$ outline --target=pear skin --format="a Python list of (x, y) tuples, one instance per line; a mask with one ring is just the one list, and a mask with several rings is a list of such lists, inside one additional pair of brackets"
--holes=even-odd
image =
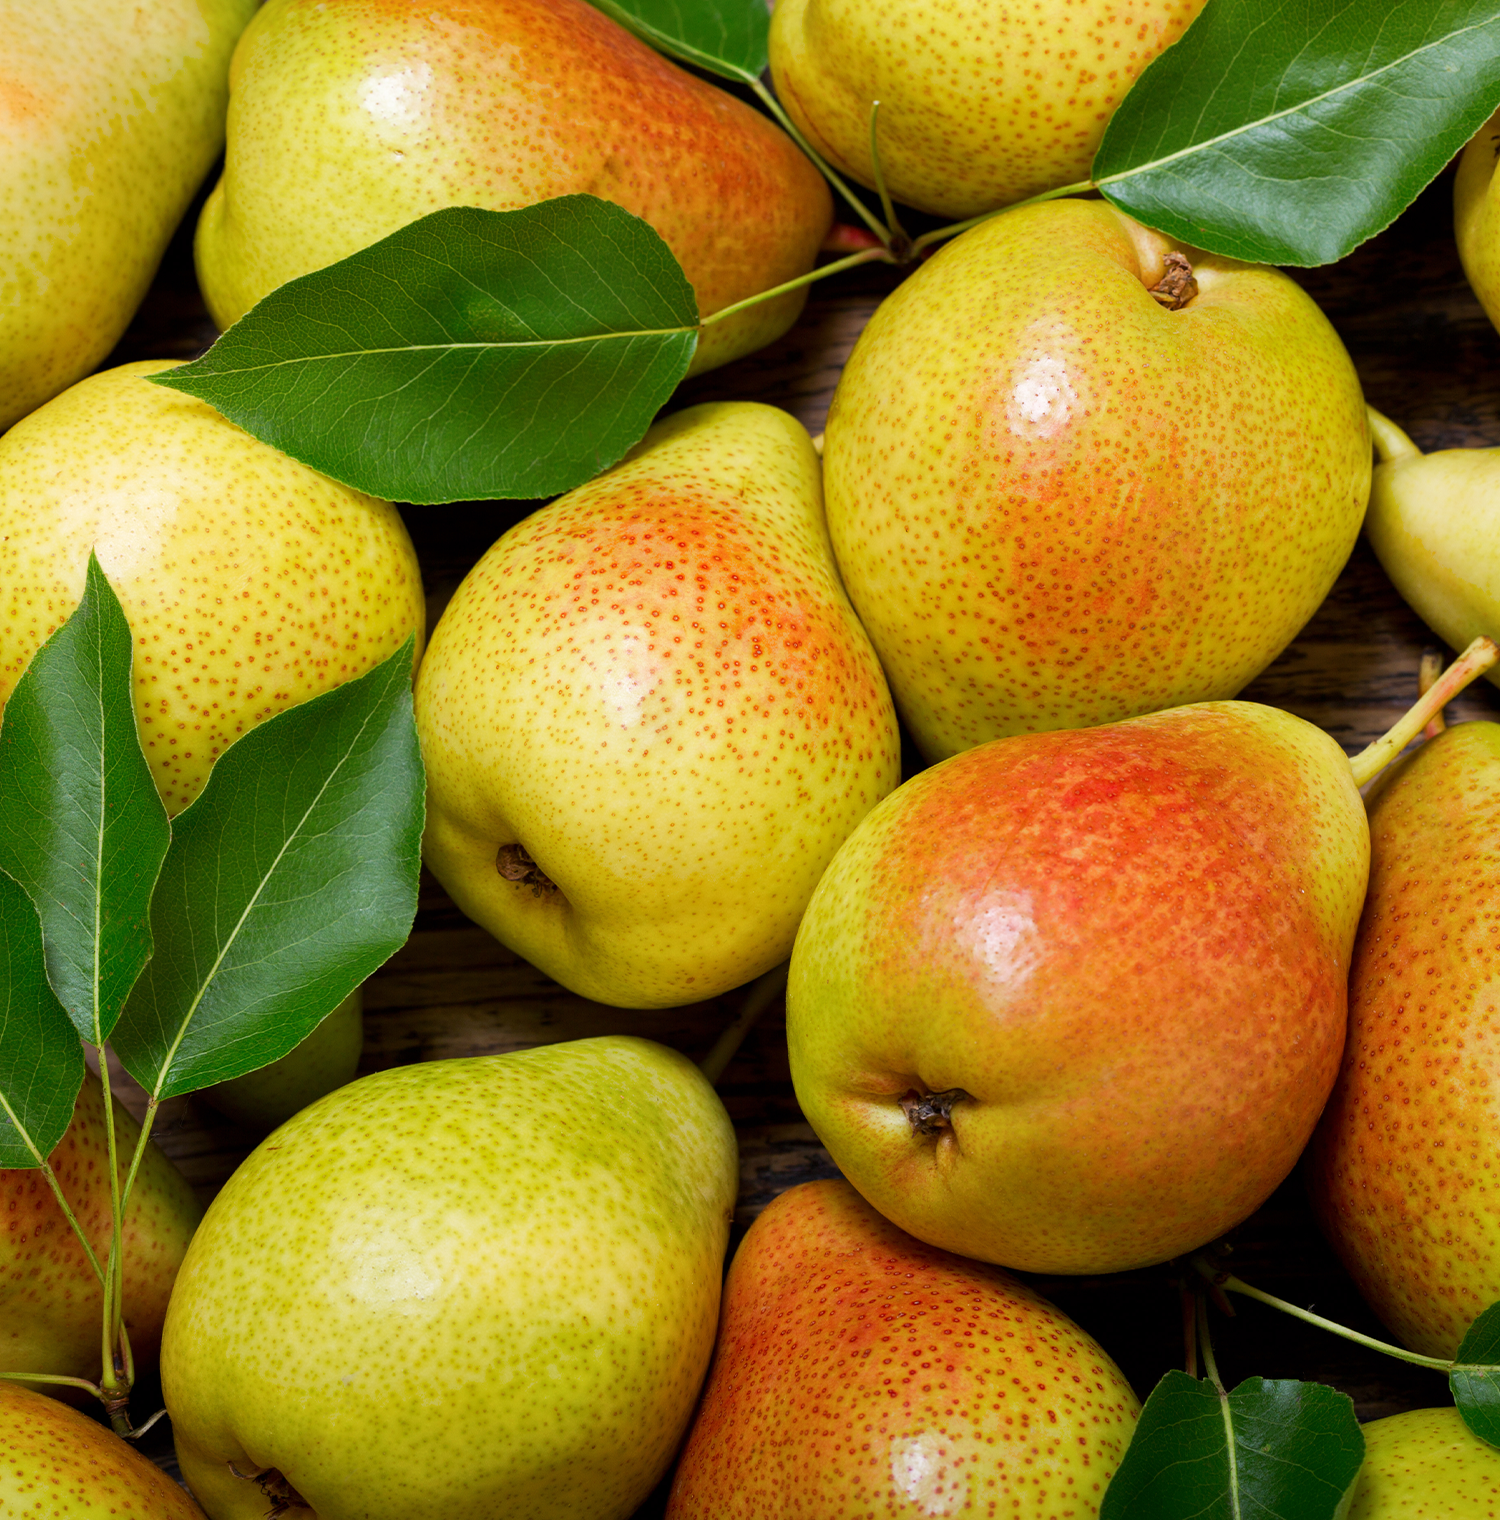
[(337, 484), (240, 430), (205, 403), (147, 381), (171, 363), (154, 361), (128, 365), (88, 378), (34, 413), (0, 439), (0, 704), (4, 703), (38, 647), (68, 618), (81, 597), (91, 548), (125, 610), (135, 642), (133, 678), (141, 743), (168, 812), (176, 815), (199, 793), (218, 754), (255, 723), (369, 670), (414, 634), (419, 652), (426, 610), (415, 552), (395, 507)]
[(958, 220), (1085, 179), (1109, 118), (1144, 67), (1186, 30), (1206, 0), (1156, 0), (1148, 6), (1121, 6), (1110, 0), (1034, 0), (1023, 7), (1000, 0), (778, 0), (771, 15), (770, 68), (781, 102), (813, 147), (841, 171), (874, 189), (870, 105), (879, 100), (878, 137), (882, 173), (892, 197), (922, 210)]
[(1493, 324), (1500, 328), (1500, 186), (1494, 173), (1500, 158), (1500, 109), (1483, 125), (1463, 150), (1454, 183), (1455, 238), (1462, 265), (1473, 291)]
[(416, 688), (417, 723), (429, 782), (425, 860), (463, 911), (570, 990), (621, 1007), (669, 1006), (713, 996), (754, 978), (788, 956), (798, 921), (825, 865), (856, 824), (900, 779), (897, 727), (881, 671), (839, 583), (824, 529), (818, 460), (804, 429), (787, 414), (762, 404), (728, 403), (696, 406), (657, 424), (622, 464), (523, 521), (492, 548), (464, 581), (436, 628)]
[(1367, 1423), (1362, 1427), (1367, 1454), (1354, 1490), (1346, 1520), (1489, 1520), (1500, 1515), (1500, 1453), (1469, 1431), (1455, 1407), (1412, 1410)]
[[(568, 193), (590, 193), (614, 202), (653, 225), (682, 264), (704, 315), (808, 272), (832, 219), (831, 197), (822, 175), (778, 127), (747, 105), (678, 68), (582, 0), (450, 0), (418, 6), (384, 0), (269, 0), (247, 30), (234, 58), (224, 178), (204, 206), (196, 242), (200, 283), (213, 318), (225, 327), (275, 287), (351, 254), (420, 217), (453, 204), (507, 211)], [(714, 367), (773, 340), (793, 324), (807, 294), (799, 289), (717, 324), (703, 333), (690, 373)]]
[(873, 811), (833, 860), (808, 907), (792, 956), (786, 1013), (791, 1072), (800, 1106), (844, 1175), (877, 1210), (919, 1239), (966, 1256), (1032, 1272), (1095, 1273), (1134, 1269), (1200, 1248), (1253, 1212), (1289, 1173), (1308, 1139), (1337, 1072), (1345, 1031), (1349, 955), (1367, 875), (1365, 811), (1348, 761), (1332, 738), (1290, 714), (1248, 702), (1184, 707), (1102, 728), (998, 739), (917, 775)]
[(713, 1347), (724, 1254), (738, 1179), (734, 1133), (712, 1086), (684, 1056), (641, 1039), (606, 1037), (481, 1058), (425, 1062), (364, 1077), (301, 1111), (250, 1155), (211, 1205), (174, 1292), (163, 1345), (162, 1380), (183, 1474), (213, 1520), (263, 1520), (274, 1485), (286, 1485), (322, 1520), (625, 1520), (664, 1473), (689, 1420)]
[(76, 1411), (21, 1386), (0, 1380), (0, 1503), (0, 1514), (11, 1520), (203, 1520), (203, 1512), (164, 1472), (112, 1431)]
[(1095, 1516), (1133, 1431), (1140, 1403), (1112, 1360), (1088, 1335), (1026, 1285), (997, 1269), (925, 1246), (886, 1221), (841, 1180), (806, 1183), (780, 1194), (752, 1225), (729, 1268), (715, 1361), (671, 1490), (667, 1520), (784, 1520), (848, 1515), (873, 1520), (995, 1516), (1024, 1520)]
[[(857, 342), (831, 404), (824, 455), (829, 528), (844, 581), (890, 680), (897, 707), (925, 756), (935, 760), (1004, 734), (1094, 725), (1176, 705), (1231, 696), (1273, 660), (1320, 605), (1354, 545), (1370, 488), (1370, 440), (1358, 377), (1336, 333), (1307, 295), (1280, 271), (1182, 250), (1101, 202), (1064, 200), (1006, 212), (952, 241), (883, 302)], [(1152, 297), (1172, 253), (1190, 259), (1198, 293), (1177, 311)]]
[(91, 371), (115, 345), (142, 299), (178, 221), (223, 145), (230, 53), (257, 0), (154, 0), (138, 7), (105, 0), (0, 0), (0, 305), (0, 431)]
[(1371, 874), (1350, 980), (1350, 1034), (1340, 1076), (1310, 1151), (1306, 1176), (1321, 1223), (1367, 1301), (1404, 1344), (1427, 1355), (1452, 1358), (1471, 1321), (1500, 1296), (1500, 1208), (1493, 1181), (1500, 1153), (1500, 722), (1466, 722), (1442, 731), (1390, 773), (1370, 802)]
[[(35, 1169), (0, 1169), (0, 1374), (20, 1372), (70, 1376), (97, 1382), (101, 1374), (102, 1297), (97, 1278), (42, 1173)], [(154, 1363), (173, 1282), (202, 1213), (187, 1182), (155, 1144), (150, 1142), (126, 1206), (124, 1225), (124, 1317), (138, 1369)], [(76, 1101), (73, 1122), (49, 1158), (64, 1194), (102, 1265), (108, 1250), (112, 1229), (103, 1097), (99, 1079), (89, 1071)], [(114, 1109), (120, 1178), (123, 1186), (140, 1128), (116, 1099)]]

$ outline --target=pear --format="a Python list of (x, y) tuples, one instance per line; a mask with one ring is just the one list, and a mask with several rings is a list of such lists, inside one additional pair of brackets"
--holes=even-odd
[[(102, 1295), (88, 1260), (40, 1169), (0, 1170), (0, 1213), (6, 1222), (0, 1234), (0, 1392), (6, 1373), (35, 1373), (98, 1380), (101, 1374)], [(173, 1282), (202, 1213), (187, 1182), (154, 1143), (149, 1143), (127, 1202), (124, 1217), (123, 1297), (125, 1325), (138, 1369), (155, 1360)], [(103, 1094), (97, 1075), (86, 1074), (69, 1128), (49, 1158), (61, 1189), (102, 1265), (108, 1251), (112, 1230)], [(140, 1128), (116, 1099), (113, 1105), (120, 1179), (123, 1186)]]
[(791, 1071), (800, 1106), (843, 1173), (872, 1205), (901, 1228), (940, 1248), (1022, 1270), (1055, 1273), (1110, 1273), (1162, 1261), (1206, 1244), (1252, 1212), (1290, 1171), (1308, 1139), (1339, 1068), (1350, 952), (1366, 881), (1369, 837), (1353, 768), (1332, 738), (1292, 715), (1253, 703), (1208, 703), (1087, 730), (1009, 737), (971, 750), (915, 776), (869, 815), (830, 864), (807, 910), (792, 956), (786, 1015)]
[(824, 456), (829, 528), (840, 570), (922, 754), (936, 760), (1000, 735), (1099, 724), (1179, 704), (1231, 696), (1275, 658), (1320, 604), (1352, 549), (1367, 500), (1372, 456), (1356, 372), (1336, 334), (1311, 300), (1281, 272), (1182, 249), (1101, 202), (1064, 200), (1006, 212), (951, 242), (881, 305), (855, 346), (831, 405)]
[(312, 1102), (353, 1079), (363, 1048), (362, 994), (357, 988), (287, 1055), (245, 1075), (205, 1088), (196, 1095), (242, 1127), (263, 1133), (270, 1131)]
[(417, 684), (416, 713), (430, 790), (425, 859), (463, 911), (570, 990), (620, 1007), (668, 1006), (713, 996), (757, 976), (785, 958), (821, 870), (856, 824), (899, 780), (898, 730), (881, 670), (839, 584), (824, 529), (818, 460), (803, 427), (778, 409), (744, 402), (696, 406), (655, 425), (624, 463), (523, 521), (492, 548), (464, 581), (437, 626)]
[(1500, 1452), (1471, 1433), (1454, 1407), (1411, 1410), (1364, 1424), (1366, 1453), (1346, 1520), (1474, 1520), (1500, 1512)]
[(179, 219), (223, 145), (230, 53), (257, 0), (156, 0), (141, 6), (102, 0), (0, 0), (0, 123), (0, 431), (89, 372), (113, 347), (140, 303)]
[(183, 1474), (213, 1520), (262, 1520), (272, 1494), (303, 1504), (323, 1520), (624, 1520), (663, 1474), (689, 1419), (711, 1352), (737, 1174), (734, 1132), (707, 1079), (681, 1055), (641, 1039), (604, 1037), (496, 1056), (420, 1063), (363, 1077), (303, 1110), (252, 1153), (212, 1204), (182, 1270), (166, 1326), (161, 1375)]
[(0, 1509), (6, 1520), (202, 1520), (202, 1511), (170, 1478), (124, 1440), (78, 1412), (16, 1384), (0, 1382)]
[[(652, 224), (682, 264), (705, 315), (808, 272), (832, 219), (831, 197), (821, 174), (782, 131), (755, 110), (673, 65), (582, 0), (444, 0), (438, 4), (394, 5), (378, 0), (270, 0), (249, 27), (235, 55), (224, 176), (202, 211), (196, 244), (200, 282), (212, 316), (225, 327), (274, 287), (347, 256), (427, 213), (458, 204), (505, 211), (577, 191), (609, 199)], [(691, 372), (713, 367), (769, 342), (792, 325), (806, 298), (799, 289), (715, 325), (703, 334)]]
[(779, 1195), (754, 1222), (736, 1254), (726, 1284), (719, 1342), (703, 1401), (678, 1467), (667, 1509), (668, 1520), (760, 1520), (857, 1514), (863, 1519), (1004, 1516), (1017, 1520), (1094, 1516), (1131, 1436), (1140, 1404), (1107, 1354), (1075, 1324), (1023, 1283), (1001, 1271), (924, 1246), (884, 1220), (842, 1180), (806, 1183)]
[(882, 174), (891, 195), (920, 210), (963, 219), (1051, 189), (1085, 180), (1109, 118), (1144, 67), (1186, 30), (1206, 0), (1156, 0), (1150, 5), (1122, 6), (1110, 0), (1036, 0), (1023, 7), (1000, 0), (779, 0), (772, 13), (770, 67), (780, 100), (811, 144), (838, 169), (874, 188), (870, 109), (879, 100), (878, 138)]
[(1500, 109), (1481, 127), (1462, 152), (1454, 186), (1455, 236), (1462, 266), (1475, 293), (1492, 323), (1500, 327), (1500, 185), (1496, 181), (1495, 170), (1500, 158)]
[(1500, 1154), (1500, 945), (1494, 910), (1500, 891), (1500, 722), (1468, 722), (1451, 727), (1430, 740), (1390, 775), (1370, 804), (1372, 857), (1369, 893), (1359, 930), (1350, 985), (1350, 1034), (1342, 1070), (1310, 1153), (1306, 1176), (1321, 1223), (1368, 1302), (1406, 1345), (1427, 1355), (1452, 1358), (1470, 1322), (1500, 1295), (1500, 1205), (1492, 1185)]
[[(1365, 532), (1396, 589), (1431, 628), (1454, 648), (1462, 648), (1476, 636), (1500, 630), (1500, 448), (1450, 449), (1424, 455), (1396, 425), (1372, 410), (1371, 425), (1380, 462), (1374, 472)], [(1487, 678), (1500, 684), (1500, 674), (1492, 667)]]
[(0, 706), (37, 650), (81, 599), (91, 548), (123, 605), (135, 639), (136, 714), (146, 757), (169, 814), (179, 812), (200, 792), (215, 757), (254, 723), (369, 670), (423, 628), (424, 604), (416, 556), (396, 508), (337, 484), (244, 433), (205, 403), (147, 380), (171, 364), (157, 361), (127, 365), (86, 379), (37, 411), (0, 439)]

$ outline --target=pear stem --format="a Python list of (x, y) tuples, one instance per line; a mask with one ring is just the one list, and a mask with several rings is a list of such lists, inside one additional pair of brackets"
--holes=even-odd
[(871, 103), (869, 126), (870, 149), (873, 173), (884, 216), (890, 232), (890, 246), (893, 254), (900, 259), (911, 246), (911, 240), (902, 227), (897, 216), (885, 182), (878, 144), (878, 121), (881, 103), (878, 99)]
[(1492, 639), (1481, 635), (1472, 642), (1464, 652), (1420, 698), (1416, 704), (1385, 734), (1349, 760), (1356, 784), (1362, 787), (1384, 769), (1448, 702), (1500, 658), (1500, 651)]
[[(102, 1370), (100, 1385), (107, 1402), (128, 1395), (130, 1383), (121, 1381), (121, 1370), (117, 1365), (117, 1353), (123, 1322), (123, 1229), (124, 1199), (119, 1177), (119, 1156), (107, 1052), (101, 1038), (96, 1043), (103, 1103), (110, 1191), (112, 1232), (105, 1270), (101, 1350)], [(98, 1009), (95, 1005), (95, 1033), (99, 1030)]]
[(1374, 408), (1367, 405), (1366, 409), (1369, 426), (1376, 450), (1382, 463), (1387, 463), (1406, 458), (1421, 457), (1421, 452), (1404, 431)]
[(1195, 1294), (1198, 1329), (1197, 1340), (1201, 1352), (1206, 1374), (1222, 1397), (1226, 1391), (1220, 1377), (1211, 1343), (1206, 1297)]
[(889, 248), (882, 247), (865, 249), (829, 264), (821, 266), (801, 276), (727, 306), (701, 319), (700, 328), (706, 328), (743, 310), (850, 268), (875, 261), (894, 262)]
[(9, 1372), (0, 1372), (0, 1381), (13, 1381), (17, 1382), (72, 1386), (86, 1391), (98, 1399), (103, 1397), (102, 1390), (96, 1385), (83, 1379), (60, 1375), (33, 1374)]
[(738, 1050), (749, 1031), (786, 986), (789, 963), (783, 962), (751, 984), (736, 1018), (723, 1032), (708, 1055), (699, 1065), (701, 1070), (711, 1083), (716, 1084)]
[(914, 256), (934, 243), (957, 235), (1006, 212), (1058, 198), (1084, 193), (1097, 188), (1094, 181), (1087, 180), (1048, 190), (1014, 203), (985, 212), (960, 222), (922, 234), (913, 241), (910, 252)]
[[(1428, 648), (1423, 651), (1420, 662), (1418, 681), (1419, 695), (1426, 695), (1441, 674), (1441, 652), (1433, 648)], [(1443, 713), (1440, 709), (1432, 717), (1422, 731), (1424, 739), (1432, 739), (1445, 730), (1446, 725)]]

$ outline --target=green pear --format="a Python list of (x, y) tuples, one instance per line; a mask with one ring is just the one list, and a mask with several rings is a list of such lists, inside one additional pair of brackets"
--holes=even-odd
[(1452, 1357), (1471, 1321), (1500, 1296), (1500, 1205), (1492, 1181), (1500, 1162), (1500, 948), (1494, 909), (1500, 894), (1500, 722), (1466, 722), (1431, 739), (1390, 775), (1371, 801), (1372, 870), (1350, 981), (1350, 1034), (1342, 1071), (1310, 1152), (1306, 1176), (1322, 1226), (1372, 1307), (1405, 1344), (1430, 1356)]
[(496, 1056), (420, 1063), (363, 1077), (300, 1112), (251, 1154), (210, 1207), (181, 1272), (166, 1324), (161, 1375), (183, 1474), (213, 1520), (263, 1520), (269, 1494), (293, 1498), (327, 1520), (624, 1520), (664, 1473), (689, 1419), (711, 1352), (737, 1177), (734, 1131), (708, 1081), (686, 1058), (643, 1039), (604, 1037)]
[[(0, 1170), (0, 1386), (6, 1373), (35, 1373), (98, 1380), (101, 1374), (102, 1295), (88, 1260), (40, 1170)], [(148, 1144), (124, 1214), (123, 1297), (124, 1321), (138, 1369), (154, 1362), (173, 1284), (202, 1211), (186, 1181), (154, 1143)], [(101, 1263), (105, 1260), (113, 1230), (102, 1087), (90, 1071), (76, 1100), (73, 1122), (49, 1158), (63, 1194)], [(119, 1175), (123, 1186), (140, 1131), (132, 1116), (115, 1100), (113, 1105)]]
[(76, 1411), (15, 1384), (0, 1382), (0, 1514), (7, 1520), (203, 1520), (202, 1511), (169, 1477), (113, 1432)]
[(246, 434), (205, 403), (147, 380), (172, 364), (146, 361), (89, 377), (26, 418), (0, 440), (0, 706), (37, 650), (80, 601), (91, 548), (120, 599), (134, 635), (136, 711), (143, 749), (167, 809), (175, 815), (199, 794), (216, 756), (256, 722), (371, 669), (413, 634), (420, 645), (425, 609), (416, 555), (396, 509), (328, 479)]
[(1122, 6), (1111, 0), (1036, 0), (1022, 7), (1003, 0), (778, 0), (772, 14), (770, 66), (780, 100), (809, 142), (836, 168), (874, 188), (870, 119), (872, 102), (879, 101), (878, 138), (882, 175), (892, 196), (924, 211), (963, 219), (1054, 188), (1085, 180), (1109, 118), (1144, 67), (1186, 30), (1206, 0), (1155, 0), (1150, 6)]
[(882, 304), (857, 342), (831, 405), (824, 455), (829, 529), (842, 575), (920, 750), (934, 760), (1004, 734), (1093, 725), (1189, 702), (1232, 696), (1281, 652), (1323, 600), (1354, 545), (1369, 490), (1371, 445), (1357, 375), (1334, 330), (1299, 286), (1278, 271), (1182, 249), (1101, 202), (1064, 200), (1006, 212), (950, 243)]
[[(831, 197), (821, 174), (781, 130), (747, 105), (676, 67), (582, 0), (442, 0), (442, 4), (394, 5), (384, 0), (269, 0), (247, 30), (234, 58), (224, 176), (203, 210), (196, 242), (199, 276), (209, 310), (224, 327), (275, 287), (353, 253), (420, 217), (453, 204), (507, 210), (582, 191), (613, 201), (652, 224), (682, 264), (705, 315), (808, 272), (832, 219)], [(801, 288), (715, 325), (703, 334), (691, 372), (713, 367), (769, 342), (792, 325), (807, 295)]]
[(1460, 259), (1471, 286), (1492, 323), (1500, 327), (1500, 186), (1494, 173), (1500, 158), (1500, 109), (1482, 126), (1463, 151), (1454, 184), (1455, 234)]
[(800, 917), (825, 865), (856, 824), (899, 780), (898, 731), (882, 673), (838, 580), (824, 527), (818, 459), (804, 429), (772, 406), (727, 402), (694, 407), (657, 424), (622, 464), (520, 523), (491, 549), (465, 580), (437, 626), (417, 684), (416, 712), (429, 786), (425, 859), (461, 909), (572, 991), (618, 1006), (670, 1006), (713, 996), (757, 976), (788, 956)]
[[(1396, 589), (1433, 630), (1454, 648), (1462, 648), (1477, 635), (1500, 631), (1500, 448), (1446, 449), (1425, 456), (1396, 425), (1372, 410), (1371, 425), (1380, 462), (1374, 472), (1365, 527), (1370, 542)], [(1500, 685), (1500, 674), (1492, 667), (1487, 678)]]
[(1353, 1493), (1347, 1520), (1477, 1520), (1500, 1513), (1500, 1452), (1470, 1432), (1455, 1407), (1412, 1410), (1367, 1423), (1362, 1427), (1367, 1454)]
[(362, 994), (357, 988), (288, 1054), (255, 1071), (201, 1090), (197, 1096), (243, 1127), (263, 1133), (270, 1131), (317, 1099), (354, 1079), (363, 1046)]
[(5, 38), (0, 73), (0, 418), (0, 431), (92, 370), (115, 345), (141, 301), (179, 219), (223, 145), (230, 53), (257, 0), (154, 0), (147, 6), (109, 0), (0, 0), (0, 34)]
[(1022, 1270), (1090, 1274), (1133, 1269), (1199, 1248), (1250, 1214), (1290, 1172), (1311, 1133), (1338, 1069), (1344, 1038), (1349, 957), (1367, 874), (1368, 832), (1352, 765), (1328, 735), (1288, 713), (1246, 702), (1190, 706), (1093, 729), (1011, 737), (976, 748), (915, 776), (872, 812), (830, 864), (807, 910), (792, 957), (786, 1016), (792, 1075), (800, 1107), (846, 1177), (889, 1220), (933, 1246)]
[(884, 1220), (842, 1180), (806, 1183), (779, 1195), (752, 1225), (729, 1268), (716, 1358), (671, 1490), (667, 1520), (782, 1520), (788, 1516), (859, 1516), (863, 1520), (1006, 1516), (1010, 1520), (1094, 1517), (1132, 1434), (1140, 1404), (1109, 1356), (1081, 1329), (1029, 1287), (1001, 1271), (925, 1246)]

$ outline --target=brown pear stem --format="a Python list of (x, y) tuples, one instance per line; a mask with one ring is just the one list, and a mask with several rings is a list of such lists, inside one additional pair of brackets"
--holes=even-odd
[(1386, 733), (1349, 760), (1357, 786), (1362, 786), (1379, 774), (1450, 700), (1500, 659), (1500, 650), (1490, 638), (1482, 635), (1473, 641), (1464, 652), (1420, 698), (1417, 703)]
[(1382, 463), (1389, 463), (1402, 458), (1421, 457), (1421, 452), (1404, 431), (1375, 409), (1366, 405), (1367, 418), (1376, 451)]
[[(1424, 695), (1429, 691), (1440, 675), (1442, 667), (1442, 656), (1439, 650), (1430, 647), (1425, 649), (1421, 657), (1418, 680), (1419, 694)], [(1445, 730), (1446, 725), (1442, 710), (1434, 714), (1422, 731), (1424, 738), (1432, 739)]]
[(751, 983), (737, 1017), (723, 1032), (706, 1058), (698, 1064), (710, 1083), (717, 1083), (750, 1030), (769, 1006), (782, 992), (786, 985), (789, 963), (783, 962)]

